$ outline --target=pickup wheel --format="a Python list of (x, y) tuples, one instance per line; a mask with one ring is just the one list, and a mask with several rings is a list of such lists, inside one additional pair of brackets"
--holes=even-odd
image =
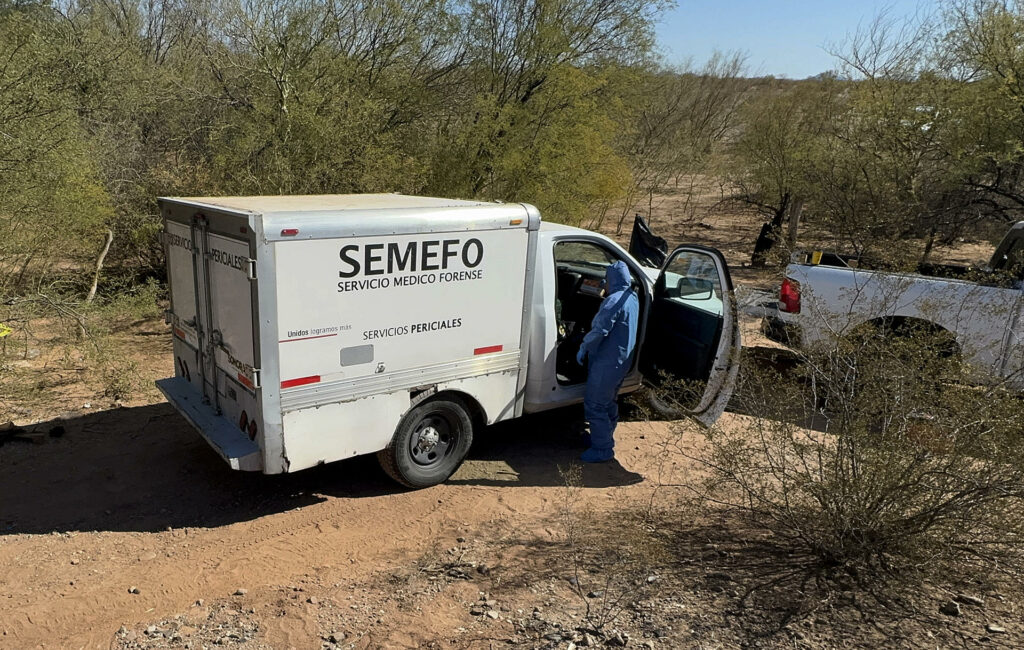
[(855, 335), (883, 340), (904, 341), (917, 341), (920, 352), (935, 360), (947, 360), (958, 364), (962, 359), (961, 350), (954, 334), (939, 326), (923, 320), (903, 318), (884, 320), (877, 320), (864, 324), (855, 331)]
[(472, 420), (465, 407), (455, 400), (437, 399), (417, 406), (408, 412), (399, 425), (391, 442), (387, 448), (378, 453), (378, 461), (389, 476), (406, 487), (415, 488), (424, 488), (444, 482), (463, 463), (472, 443)]

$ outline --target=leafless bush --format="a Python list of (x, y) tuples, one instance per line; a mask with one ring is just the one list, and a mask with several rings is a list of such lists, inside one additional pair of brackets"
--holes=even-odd
[(581, 467), (575, 464), (561, 471), (565, 486), (559, 513), (569, 567), (572, 573), (569, 584), (584, 606), (583, 627), (598, 633), (604, 631), (647, 594), (655, 582), (659, 566), (664, 560), (665, 554), (652, 529), (644, 524), (641, 517), (623, 521), (611, 521), (608, 514), (599, 516), (585, 506), (582, 497)]
[(962, 573), (966, 566), (992, 571), (1017, 571), (1024, 540), (1024, 449), (1020, 399), (995, 388), (968, 387), (960, 381), (966, 374), (958, 355), (949, 349), (948, 342), (921, 332), (862, 331), (842, 339), (829, 350), (800, 352), (798, 370), (784, 373), (748, 365), (742, 384), (741, 408), (747, 415), (707, 432), (705, 443), (699, 452), (685, 452), (708, 469), (706, 478), (693, 487), (700, 499), (740, 521), (748, 532), (770, 539), (774, 547), (784, 551), (791, 565), (801, 564), (817, 577), (861, 580), (929, 571)]

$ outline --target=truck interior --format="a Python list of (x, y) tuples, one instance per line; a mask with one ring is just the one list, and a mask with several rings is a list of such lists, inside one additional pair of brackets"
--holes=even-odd
[[(723, 287), (715, 260), (709, 253), (698, 250), (680, 250), (672, 254), (655, 289), (654, 302), (650, 307), (645, 336), (639, 347), (640, 367), (648, 379), (657, 383), (663, 374), (685, 383), (686, 401), (698, 401), (710, 376), (723, 331), (724, 317)], [(556, 243), (554, 253), (557, 277), (555, 311), (559, 329), (556, 353), (556, 372), (559, 385), (571, 385), (586, 382), (587, 370), (575, 362), (576, 354), (603, 299), (602, 283), (606, 267), (618, 259), (612, 251), (592, 242), (568, 241)], [(639, 291), (641, 313), (648, 313), (644, 292)], [(633, 276), (634, 287), (640, 287), (640, 279)]]
[[(571, 385), (585, 383), (588, 369), (576, 363), (576, 355), (593, 319), (603, 300), (603, 283), (607, 266), (619, 259), (613, 252), (594, 242), (578, 241), (563, 241), (555, 244), (554, 253), (556, 268), (556, 289), (555, 312), (558, 329), (558, 340), (556, 350), (556, 371), (558, 383), (562, 385)], [(646, 309), (644, 291), (638, 291), (641, 314)], [(633, 288), (641, 287), (640, 279), (633, 276)]]

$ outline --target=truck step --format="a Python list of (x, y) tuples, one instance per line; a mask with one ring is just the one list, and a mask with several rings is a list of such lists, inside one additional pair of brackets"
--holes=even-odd
[(188, 380), (180, 377), (173, 377), (156, 381), (157, 387), (165, 396), (171, 405), (192, 425), (229, 464), (232, 469), (247, 471), (261, 471), (263, 466), (262, 457), (259, 446), (231, 422), (215, 413), (210, 407), (202, 402), (202, 398)]

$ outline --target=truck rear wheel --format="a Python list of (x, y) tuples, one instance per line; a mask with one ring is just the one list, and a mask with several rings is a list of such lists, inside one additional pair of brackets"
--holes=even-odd
[(399, 425), (391, 442), (387, 448), (378, 453), (378, 459), (382, 467), (389, 476), (401, 484), (411, 488), (422, 488), (442, 483), (461, 465), (472, 443), (472, 419), (463, 405), (453, 400), (438, 399), (421, 404), (409, 411)]

